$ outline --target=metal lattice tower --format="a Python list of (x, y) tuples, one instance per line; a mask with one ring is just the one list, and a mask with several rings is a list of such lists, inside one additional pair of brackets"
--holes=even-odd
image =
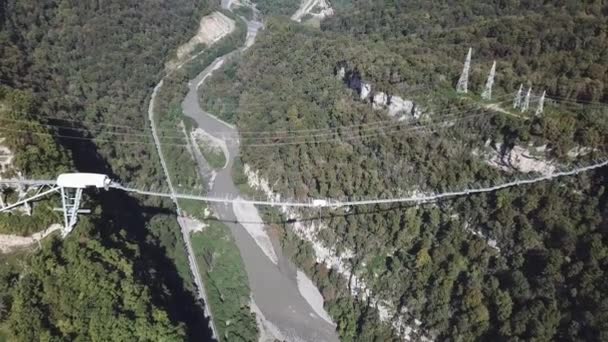
[(543, 91), (542, 95), (539, 100), (539, 101), (535, 114), (535, 116), (541, 116), (544, 110), (544, 103), (546, 95), (546, 91)]
[(515, 96), (513, 103), (513, 108), (516, 109), (521, 106), (522, 102), (523, 88), (523, 84), (520, 84), (520, 86)]
[(496, 68), (496, 61), (494, 61), (489, 73), (485, 87), (485, 88), (481, 95), (482, 99), (487, 100), (491, 100), (492, 96), (492, 88), (494, 83)]
[(4, 184), (12, 184), (19, 187), (31, 186), (36, 190), (35, 194), (19, 200), (7, 206), (0, 207), (0, 212), (6, 212), (20, 206), (26, 206), (33, 201), (56, 192), (61, 195), (62, 203), (62, 207), (54, 210), (63, 212), (64, 220), (64, 226), (62, 232), (63, 238), (72, 231), (77, 221), (78, 214), (91, 212), (87, 209), (80, 209), (83, 189), (93, 187), (100, 189), (107, 189), (113, 184), (107, 175), (90, 173), (67, 173), (59, 175), (56, 181), (52, 180), (46, 180), (34, 181), (22, 179), (3, 181)]
[(64, 216), (64, 228), (62, 231), (62, 236), (67, 236), (73, 229), (77, 221), (78, 215), (80, 213), (88, 213), (88, 210), (79, 210), (82, 194), (83, 188), (73, 188), (61, 187), (60, 190), (62, 201), (63, 208), (55, 209), (62, 211)]
[(459, 93), (467, 93), (468, 91), (468, 83), (470, 66), (472, 54), (472, 48), (469, 48), (467, 56), (465, 60), (465, 62), (462, 73), (456, 87), (456, 91)]
[(531, 93), (532, 88), (530, 87), (528, 90), (523, 103), (521, 107), (521, 112), (526, 112), (529, 108), (530, 103)]

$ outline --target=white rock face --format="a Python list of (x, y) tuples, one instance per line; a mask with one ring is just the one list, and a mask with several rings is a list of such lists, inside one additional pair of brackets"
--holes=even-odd
[(388, 99), (386, 93), (382, 92), (377, 92), (379, 93), (374, 94), (373, 100), (373, 104), (372, 105), (374, 109), (380, 109), (384, 108), (387, 104)]
[(338, 71), (337, 76), (340, 80), (343, 80), (345, 76), (345, 67), (341, 67)]
[(234, 30), (235, 26), (234, 21), (220, 12), (215, 12), (202, 18), (200, 22), (199, 29), (196, 35), (190, 39), (187, 43), (179, 47), (177, 51), (177, 59), (181, 60), (193, 51), (197, 44), (202, 44), (211, 45)]
[[(319, 18), (321, 19), (334, 14), (333, 10), (330, 6), (329, 2), (325, 0), (303, 0), (300, 6), (296, 12), (292, 15), (291, 19), (297, 22), (301, 22), (302, 18), (307, 14), (313, 17)], [(318, 12), (312, 11), (314, 10), (318, 10)]]
[(568, 157), (573, 158), (577, 158), (577, 157), (586, 155), (596, 150), (592, 148), (588, 147), (584, 147), (578, 146), (574, 148), (567, 152)]
[(416, 106), (415, 105), (413, 113), (413, 117), (418, 120), (419, 119), (421, 118), (423, 113), (420, 107)]
[(366, 99), (369, 95), (371, 91), (371, 85), (367, 83), (361, 83), (361, 90), (360, 97), (362, 100)]
[(508, 160), (511, 166), (518, 170), (522, 172), (537, 172), (546, 175), (555, 173), (556, 169), (555, 165), (551, 162), (543, 159), (537, 159), (531, 156), (525, 148), (519, 146), (515, 146), (511, 151), (508, 156)]
[[(382, 298), (373, 294), (361, 276), (353, 272), (350, 265), (350, 260), (355, 256), (351, 250), (342, 247), (341, 252), (337, 250), (336, 246), (332, 247), (325, 246), (324, 242), (317, 236), (319, 232), (327, 227), (321, 223), (312, 222), (305, 224), (300, 219), (300, 215), (293, 208), (281, 207), (282, 213), (290, 220), (295, 220), (291, 227), (294, 233), (301, 239), (310, 243), (314, 251), (317, 263), (324, 263), (327, 267), (335, 270), (345, 278), (349, 280), (349, 287), (353, 296), (357, 296), (363, 301), (368, 300), (378, 311), (382, 320), (390, 322), (393, 328), (402, 339), (408, 341), (412, 339), (412, 334), (419, 334), (419, 329), (408, 324), (406, 314), (408, 310), (404, 306), (399, 310), (397, 305), (393, 302)], [(269, 200), (280, 201), (281, 195), (273, 192), (268, 181), (259, 176), (258, 173), (245, 164), (244, 171), (250, 186), (263, 192)], [(429, 341), (425, 336), (420, 336), (421, 340)], [(382, 93), (386, 104), (386, 94)]]
[[(557, 169), (554, 162), (538, 157), (533, 157), (531, 151), (521, 146), (516, 146), (504, 156), (502, 156), (497, 152), (493, 153), (486, 162), (491, 166), (506, 171), (517, 171), (525, 173), (536, 172), (545, 175), (549, 175), (555, 173)], [(497, 144), (496, 151), (501, 151), (501, 144)]]
[(406, 114), (412, 114), (414, 107), (414, 102), (407, 100), (405, 100), (398, 96), (391, 96), (390, 103), (388, 107), (389, 115), (394, 116), (400, 113)]
[[(392, 95), (382, 92), (376, 92), (371, 99), (373, 109), (378, 110), (386, 108), (388, 105), (388, 112), (389, 116), (398, 118), (397, 120), (402, 121), (411, 119), (412, 117), (417, 120), (421, 118), (424, 114), (420, 108), (413, 101), (405, 99), (399, 96)], [(371, 92), (372, 84), (364, 82), (361, 79), (358, 73), (356, 73), (346, 81), (348, 88), (359, 92), (360, 99), (365, 100), (370, 96)], [(346, 72), (345, 67), (340, 67), (336, 74), (337, 78), (344, 80), (346, 76)]]

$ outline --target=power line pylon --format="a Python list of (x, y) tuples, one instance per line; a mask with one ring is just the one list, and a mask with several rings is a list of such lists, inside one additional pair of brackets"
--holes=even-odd
[(481, 95), (482, 99), (487, 100), (491, 100), (492, 96), (492, 89), (494, 82), (496, 67), (496, 61), (494, 61), (489, 73), (485, 87), (485, 88)]
[(530, 87), (529, 87), (523, 103), (521, 107), (521, 111), (522, 113), (527, 111), (529, 109), (531, 93), (532, 88)]
[(535, 114), (535, 116), (541, 116), (544, 110), (544, 103), (546, 95), (546, 91), (543, 91), (542, 95), (539, 100), (539, 101)]
[(520, 107), (522, 103), (523, 88), (523, 84), (520, 84), (520, 86), (514, 98), (513, 104), (513, 108), (516, 109)]
[(468, 91), (468, 83), (470, 66), (472, 54), (472, 48), (469, 48), (467, 56), (465, 60), (465, 62), (462, 73), (456, 87), (456, 91), (459, 93), (467, 93)]

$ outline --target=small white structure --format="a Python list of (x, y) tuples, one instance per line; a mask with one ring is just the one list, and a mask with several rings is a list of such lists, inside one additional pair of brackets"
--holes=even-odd
[(57, 179), (56, 184), (61, 187), (70, 188), (77, 188), (81, 189), (89, 187), (103, 188), (107, 189), (111, 182), (110, 178), (106, 174), (88, 173), (65, 173), (58, 176)]
[(535, 116), (541, 116), (544, 110), (544, 103), (546, 95), (546, 91), (543, 91), (542, 95), (539, 100), (538, 106), (535, 113)]
[(485, 88), (481, 95), (482, 99), (487, 100), (491, 100), (492, 96), (492, 88), (494, 83), (496, 68), (496, 61), (494, 61), (492, 66), (486, 83)]
[(520, 84), (519, 88), (515, 96), (513, 104), (513, 108), (516, 109), (520, 107), (522, 103), (523, 93), (523, 84)]
[(468, 83), (470, 66), (471, 62), (472, 52), (472, 48), (469, 48), (465, 61), (462, 73), (456, 87), (456, 91), (459, 93), (467, 93), (468, 91)]
[(527, 111), (529, 108), (532, 88), (530, 86), (524, 99), (523, 103), (521, 107), (521, 111), (522, 113)]

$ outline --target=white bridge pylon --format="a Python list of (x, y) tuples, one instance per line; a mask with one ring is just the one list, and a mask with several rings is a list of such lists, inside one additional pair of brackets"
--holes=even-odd
[(66, 173), (58, 176), (56, 183), (60, 190), (62, 199), (62, 208), (64, 219), (64, 228), (62, 232), (63, 237), (69, 234), (76, 224), (79, 213), (89, 213), (91, 210), (84, 209), (80, 209), (80, 205), (83, 189), (90, 187), (103, 188), (107, 190), (112, 182), (108, 176), (104, 174), (90, 173)]
[[(6, 212), (16, 207), (23, 205), (54, 192), (58, 192), (61, 196), (62, 202), (62, 208), (55, 208), (55, 210), (62, 211), (64, 218), (64, 225), (61, 236), (65, 236), (72, 231), (77, 221), (78, 213), (89, 213), (90, 210), (80, 208), (83, 189), (92, 187), (108, 189), (112, 183), (109, 177), (105, 174), (89, 173), (66, 173), (58, 176), (56, 181), (42, 181), (14, 180), (2, 181), (2, 183), (9, 184), (14, 184), (40, 186), (36, 194), (20, 200), (10, 205), (0, 208), (0, 212)], [(46, 186), (51, 187), (45, 191), (41, 191)]]

